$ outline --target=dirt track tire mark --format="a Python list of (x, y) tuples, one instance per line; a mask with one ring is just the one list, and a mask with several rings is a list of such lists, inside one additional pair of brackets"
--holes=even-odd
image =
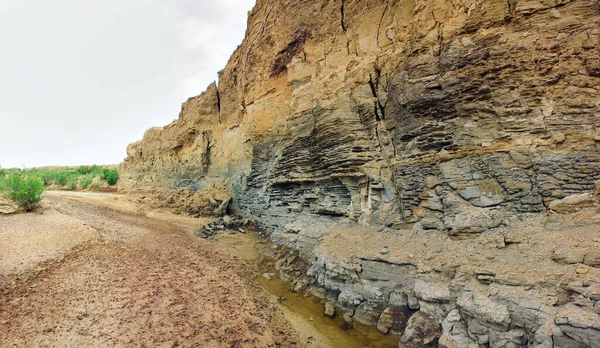
[(104, 238), (74, 252), (60, 262), (50, 265), (33, 279), (20, 285), (4, 296), (0, 296), (0, 346), (28, 347), (33, 346), (64, 346), (68, 347), (91, 346), (137, 346), (248, 347), (298, 346), (297, 337), (269, 296), (250, 280), (251, 275), (240, 258), (220, 250), (209, 242), (196, 239), (183, 228), (165, 221), (149, 218), (144, 214), (130, 213), (64, 198), (50, 197), (50, 201), (61, 213), (76, 217), (95, 229), (102, 231)]

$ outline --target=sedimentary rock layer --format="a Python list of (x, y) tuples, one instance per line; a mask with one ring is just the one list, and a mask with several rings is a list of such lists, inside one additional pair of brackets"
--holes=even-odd
[[(600, 346), (598, 234), (593, 231), (596, 219), (579, 216), (592, 229), (580, 232), (581, 243), (565, 243), (570, 237), (567, 230), (557, 228), (547, 231), (554, 246), (543, 243), (538, 256), (531, 236), (543, 239), (549, 212), (570, 213), (596, 205), (596, 184), (600, 178), (600, 28), (600, 3), (596, 0), (481, 0), (477, 1), (397, 0), (273, 1), (259, 0), (249, 16), (246, 37), (208, 91), (184, 103), (179, 119), (166, 127), (150, 129), (141, 141), (130, 145), (122, 170), (130, 173), (129, 187), (189, 190), (191, 195), (200, 190), (222, 188), (233, 197), (233, 210), (256, 217), (277, 243), (287, 245), (313, 265), (310, 274), (341, 306), (355, 311), (365, 322), (377, 322), (387, 306), (405, 306), (426, 313), (444, 330), (438, 344), (449, 347), (479, 344), (494, 346)], [(371, 248), (354, 248), (352, 256), (328, 247), (334, 225), (342, 229), (340, 240), (352, 236), (354, 243), (379, 238), (379, 225), (391, 230), (386, 253), (370, 259)], [(523, 279), (519, 265), (506, 265), (498, 260), (527, 253), (550, 278)], [(500, 273), (453, 260), (460, 252), (444, 251), (459, 246), (482, 257), (463, 257), (484, 267), (499, 265)], [(429, 243), (439, 249), (439, 256), (427, 259), (427, 248), (414, 247), (413, 252), (392, 243)], [(527, 238), (511, 242), (510, 233), (527, 221), (536, 227)], [(363, 226), (360, 239), (351, 233), (356, 226)]]

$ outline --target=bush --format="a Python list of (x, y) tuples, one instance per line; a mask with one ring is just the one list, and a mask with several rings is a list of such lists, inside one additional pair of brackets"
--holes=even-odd
[(56, 172), (52, 173), (51, 178), (54, 180), (52, 180), (56, 185), (61, 186), (65, 186), (69, 180), (70, 174), (67, 170), (61, 170)]
[(81, 177), (79, 182), (82, 188), (86, 189), (87, 188), (92, 184), (94, 177), (91, 175), (87, 175)]
[[(116, 184), (119, 179), (119, 174), (117, 169), (110, 169), (95, 165), (90, 166), (69, 167), (55, 168), (38, 168), (28, 169), (26, 172), (30, 175), (38, 177), (43, 181), (43, 184), (47, 186), (52, 185), (60, 186), (64, 189), (73, 190), (77, 189), (78, 185), (83, 188), (87, 188), (91, 185), (94, 178), (97, 177), (102, 181), (106, 181), (111, 186)], [(10, 169), (7, 173), (11, 173)]]
[(78, 178), (77, 176), (69, 176), (66, 182), (66, 188), (70, 190), (74, 190), (77, 188)]
[(80, 166), (77, 170), (78, 173), (82, 175), (91, 174), (94, 169), (93, 167), (89, 166)]
[(13, 172), (7, 176), (2, 180), (2, 184), (0, 188), (7, 194), (9, 198), (15, 202), (18, 206), (26, 211), (31, 211), (36, 207), (37, 203), (41, 201), (41, 194), (44, 192), (45, 188), (42, 181), (39, 177), (31, 175), (26, 175), (21, 172)]
[(111, 186), (115, 185), (118, 182), (119, 178), (119, 174), (117, 169), (104, 169), (103, 174), (104, 180)]

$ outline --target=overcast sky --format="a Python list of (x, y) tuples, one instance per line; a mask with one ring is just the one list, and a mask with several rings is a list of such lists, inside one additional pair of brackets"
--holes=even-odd
[(0, 0), (0, 166), (5, 167), (29, 167), (47, 165), (116, 164), (124, 159), (127, 144), (140, 139), (146, 129), (167, 124), (177, 118), (181, 105), (187, 98), (201, 93), (217, 77), (216, 73), (224, 67), (230, 55), (241, 42), (246, 28), (247, 12), (253, 7), (255, 0), (26, 0)]

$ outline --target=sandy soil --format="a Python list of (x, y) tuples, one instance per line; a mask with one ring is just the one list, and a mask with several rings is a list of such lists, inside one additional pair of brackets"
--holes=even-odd
[(58, 259), (64, 256), (65, 252), (81, 244), (99, 237), (99, 233), (85, 224), (80, 220), (61, 214), (47, 205), (40, 211), (32, 214), (20, 214), (0, 217), (0, 287), (10, 286), (18, 276), (22, 275), (44, 261)]
[(253, 255), (247, 249), (235, 245), (241, 240), (217, 242), (205, 241), (193, 236), (193, 231), (204, 222), (198, 220), (176, 216), (161, 211), (145, 212), (143, 207), (132, 205), (124, 196), (101, 194), (62, 193), (48, 192), (42, 213), (0, 217), (0, 274), (8, 281), (4, 285), (5, 293), (0, 296), (0, 346), (20, 347), (43, 346), (64, 347), (111, 346), (172, 347), (180, 346), (203, 347), (282, 347), (305, 346), (272, 297), (254, 282)]

